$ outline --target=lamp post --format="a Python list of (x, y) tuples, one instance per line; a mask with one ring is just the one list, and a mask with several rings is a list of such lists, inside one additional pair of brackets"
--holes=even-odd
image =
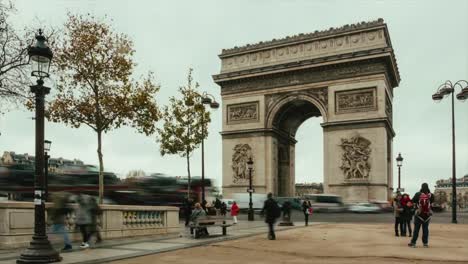
[[(201, 144), (201, 150), (202, 154), (201, 161), (201, 185), (202, 193), (201, 202), (205, 201), (205, 177), (204, 156), (204, 148), (205, 128), (205, 124), (204, 111), (201, 116), (201, 123), (202, 127), (201, 134), (202, 139)], [(211, 109), (218, 109), (219, 107), (219, 103), (218, 103), (213, 95), (206, 93), (208, 92), (203, 92), (203, 94), (199, 97), (202, 105), (209, 105)], [(191, 101), (184, 103), (188, 106), (193, 106), (195, 102)]]
[(48, 180), (49, 174), (48, 176), (49, 170), (49, 161), (50, 155), (49, 157), (48, 153), (50, 150), (52, 142), (48, 140), (45, 140), (44, 143), (45, 156), (44, 154), (45, 161), (45, 165), (44, 163), (45, 169), (44, 168), (45, 174), (45, 199), (43, 200), (47, 201), (49, 196)]
[(34, 199), (34, 234), (28, 248), (24, 250), (17, 262), (18, 263), (48, 263), (62, 261), (60, 255), (51, 245), (46, 234), (45, 207), (44, 186), (45, 188), (44, 165), (44, 103), (45, 95), (49, 93), (50, 88), (43, 86), (44, 82), (43, 79), (49, 77), (50, 64), (53, 56), (52, 52), (48, 46), (46, 38), (42, 35), (42, 30), (39, 30), (39, 34), (36, 37), (36, 43), (28, 47), (29, 62), (32, 64), (32, 76), (37, 78), (37, 84), (31, 87), (31, 92), (35, 94), (35, 153), (36, 157), (35, 166)]
[(247, 162), (247, 166), (249, 173), (249, 190), (248, 188), (249, 196), (249, 202), (248, 217), (248, 221), (254, 221), (254, 216), (252, 198), (253, 189), (252, 182), (252, 175), (253, 165), (254, 163), (251, 156)]
[(396, 158), (398, 169), (398, 187), (397, 191), (401, 192), (401, 168), (403, 161), (403, 156), (402, 158), (401, 153), (399, 153), (397, 158)]
[(457, 223), (457, 213), (456, 209), (457, 205), (456, 184), (456, 162), (455, 139), (455, 111), (454, 109), (455, 87), (460, 87), (461, 91), (456, 96), (457, 99), (463, 101), (468, 98), (468, 82), (465, 80), (460, 80), (453, 84), (451, 81), (447, 81), (443, 84), (439, 86), (436, 92), (432, 96), (433, 101), (440, 101), (446, 96), (451, 95), (451, 100), (452, 104), (451, 106), (452, 114), (451, 112), (452, 124), (452, 223)]

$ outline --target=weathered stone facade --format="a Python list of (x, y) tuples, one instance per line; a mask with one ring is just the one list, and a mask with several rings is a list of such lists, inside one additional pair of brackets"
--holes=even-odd
[(386, 200), (391, 196), (392, 184), (392, 140), (394, 136), (392, 117), (393, 88), (399, 85), (400, 78), (387, 27), (383, 20), (349, 25), (336, 29), (295, 36), (222, 51), (221, 56), (221, 73), (212, 77), (221, 88), (223, 107), (223, 191), (227, 198), (231, 193), (245, 192), (247, 184), (245, 180), (240, 181), (245, 170), (236, 147), (248, 145), (250, 149), (245, 155), (254, 159), (254, 189), (260, 193), (272, 192), (281, 196), (295, 196), (295, 134), (300, 125), (310, 117), (323, 117), (324, 149), (315, 150), (324, 152), (324, 192), (342, 195), (346, 201)]

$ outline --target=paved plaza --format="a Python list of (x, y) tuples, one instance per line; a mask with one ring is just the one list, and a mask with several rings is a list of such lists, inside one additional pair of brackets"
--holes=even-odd
[[(81, 250), (76, 243), (72, 252), (62, 253), (63, 263), (206, 263), (322, 263), (326, 264), (345, 263), (438, 263), (468, 263), (468, 242), (466, 238), (468, 227), (466, 220), (468, 215), (464, 214), (459, 216), (460, 224), (454, 225), (441, 221), (441, 217), (448, 214), (441, 215), (430, 225), (430, 249), (422, 248), (420, 240), (416, 249), (406, 247), (409, 237), (393, 237), (393, 225), (390, 214), (370, 215), (356, 215), (355, 221), (367, 218), (368, 222), (345, 223), (340, 221), (340, 216), (348, 218), (352, 215), (342, 214), (317, 214), (315, 220), (334, 216), (337, 222), (312, 222), (309, 227), (304, 227), (304, 222), (296, 222), (294, 227), (278, 227), (277, 241), (266, 240), (267, 226), (259, 219), (253, 222), (242, 221), (237, 225), (230, 228), (227, 236), (221, 236), (221, 229), (211, 228), (210, 232), (213, 236), (196, 240), (191, 238), (188, 231), (181, 227), (181, 233), (163, 236), (149, 236), (124, 239), (107, 240), (87, 250)], [(12, 251), (0, 250), (0, 264), (14, 263), (21, 250)], [(385, 218), (387, 223), (379, 222)]]
[(278, 232), (276, 241), (267, 240), (265, 234), (234, 240), (211, 244), (205, 246), (191, 248), (169, 252), (113, 262), (117, 264), (150, 263), (178, 264), (191, 263), (217, 264), (222, 263), (282, 263), (357, 264), (365, 263), (380, 264), (401, 264), (468, 263), (468, 242), (465, 237), (468, 232), (468, 225), (453, 225), (433, 224), (430, 228), (430, 248), (423, 248), (420, 241), (417, 248), (410, 248), (406, 245), (409, 241), (409, 237), (393, 237), (392, 224), (339, 224), (323, 223), (307, 227), (288, 230)]

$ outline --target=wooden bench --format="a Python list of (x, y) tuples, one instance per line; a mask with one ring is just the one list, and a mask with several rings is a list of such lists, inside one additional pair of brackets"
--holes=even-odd
[(213, 227), (221, 227), (222, 229), (222, 235), (227, 235), (227, 227), (233, 226), (231, 225), (233, 224), (228, 224), (227, 225), (225, 216), (219, 216), (205, 215), (207, 216), (202, 216), (198, 217), (196, 221), (191, 223), (190, 222), (189, 228), (190, 226), (190, 234), (194, 234), (194, 230), (195, 232), (195, 239), (199, 238), (201, 234), (201, 230), (204, 228)]

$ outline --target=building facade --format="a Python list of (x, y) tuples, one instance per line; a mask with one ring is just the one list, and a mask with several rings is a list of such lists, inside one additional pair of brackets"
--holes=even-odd
[[(435, 197), (435, 202), (443, 207), (451, 207), (452, 195), (452, 179), (442, 179), (437, 181), (435, 187), (434, 193)], [(457, 205), (459, 209), (463, 209), (468, 208), (468, 174), (463, 177), (457, 179), (456, 181), (457, 201)]]
[[(4, 152), (0, 159), (0, 164), (10, 165), (13, 164), (27, 164), (33, 166), (35, 163), (35, 157), (27, 153), (23, 154), (18, 154), (13, 151), (4, 151)], [(59, 168), (65, 166), (84, 166), (83, 161), (76, 159), (71, 160), (60, 157), (58, 158), (49, 158), (49, 171), (52, 172), (56, 171)]]

